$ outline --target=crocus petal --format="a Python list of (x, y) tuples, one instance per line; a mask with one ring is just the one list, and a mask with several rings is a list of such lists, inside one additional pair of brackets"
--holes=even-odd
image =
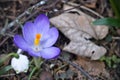
[(41, 57), (40, 50), (39, 52), (35, 52), (33, 49), (29, 48), (27, 52), (28, 52), (28, 54), (34, 57)]
[(50, 24), (49, 20), (47, 16), (43, 14), (40, 15), (35, 19), (34, 24), (37, 29), (37, 32), (43, 34), (47, 32), (49, 30)]
[(49, 59), (54, 58), (59, 55), (60, 51), (60, 49), (56, 47), (48, 47), (50, 48), (46, 48), (41, 51), (41, 54), (42, 58)]
[(45, 39), (44, 38), (42, 42), (41, 40), (41, 44), (44, 48), (52, 46), (54, 43), (55, 45), (56, 40), (57, 42), (58, 36), (59, 34), (57, 29), (54, 27), (50, 29), (49, 29), (48, 33), (42, 37), (45, 37), (49, 35), (50, 36)]
[(35, 26), (32, 22), (28, 21), (30, 22), (26, 22), (24, 26), (22, 32), (23, 30), (23, 35), (24, 39), (28, 42), (27, 43), (32, 45), (36, 34), (37, 32)]
[(28, 44), (26, 43), (22, 36), (18, 35), (15, 35), (14, 38), (14, 43), (21, 49), (25, 51), (28, 49), (26, 48), (29, 48)]

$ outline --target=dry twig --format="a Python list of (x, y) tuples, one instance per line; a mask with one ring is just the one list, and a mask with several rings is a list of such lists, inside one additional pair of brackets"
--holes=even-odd
[(89, 79), (92, 80), (94, 80), (89, 74), (80, 67), (80, 65), (78, 65), (67, 60), (61, 57), (59, 57), (59, 59), (66, 62), (71, 65), (77, 69), (85, 76)]

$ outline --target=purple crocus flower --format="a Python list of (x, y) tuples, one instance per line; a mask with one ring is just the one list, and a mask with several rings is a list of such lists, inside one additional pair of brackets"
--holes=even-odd
[(60, 51), (60, 49), (56, 47), (53, 46), (57, 40), (57, 39), (59, 35), (58, 30), (54, 27), (50, 28), (50, 23), (48, 17), (43, 14), (39, 15), (34, 21), (35, 22), (28, 21), (30, 22), (26, 22), (22, 30), (23, 36), (19, 35), (15, 35), (14, 38), (14, 42), (18, 47), (24, 51), (26, 51), (32, 56), (37, 57), (41, 57), (46, 59), (50, 59), (55, 57), (59, 55)]

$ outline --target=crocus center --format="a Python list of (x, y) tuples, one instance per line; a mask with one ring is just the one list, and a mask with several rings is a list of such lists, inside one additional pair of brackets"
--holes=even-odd
[(41, 34), (36, 34), (34, 41), (34, 45), (37, 46), (40, 44)]

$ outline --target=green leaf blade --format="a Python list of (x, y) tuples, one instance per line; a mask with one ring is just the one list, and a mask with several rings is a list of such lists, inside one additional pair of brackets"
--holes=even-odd
[(1, 69), (0, 71), (0, 75), (3, 75), (4, 74), (11, 69), (13, 68), (9, 65), (10, 66), (7, 66)]
[(109, 0), (111, 4), (111, 6), (113, 10), (115, 13), (116, 17), (120, 19), (120, 0)]
[(94, 25), (102, 25), (113, 26), (117, 28), (120, 28), (120, 19), (110, 18), (101, 18), (103, 19), (99, 19), (93, 22)]

